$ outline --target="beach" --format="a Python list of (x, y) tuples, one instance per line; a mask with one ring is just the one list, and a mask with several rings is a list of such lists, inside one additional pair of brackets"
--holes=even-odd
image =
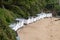
[(56, 18), (52, 17), (54, 18), (44, 18), (33, 23), (26, 25), (22, 28), (18, 30), (17, 31), (18, 34), (20, 38), (20, 40), (60, 40), (60, 20), (57, 20), (60, 18)]

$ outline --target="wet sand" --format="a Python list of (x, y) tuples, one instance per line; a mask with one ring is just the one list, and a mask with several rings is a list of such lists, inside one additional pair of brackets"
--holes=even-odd
[(38, 21), (28, 25), (26, 25), (22, 28), (17, 31), (19, 36), (20, 36), (20, 40), (60, 40), (60, 20), (57, 20), (60, 18), (44, 18), (46, 19), (42, 19)]

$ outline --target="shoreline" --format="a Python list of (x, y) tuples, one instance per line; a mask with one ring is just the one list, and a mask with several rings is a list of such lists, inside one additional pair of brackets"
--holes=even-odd
[(60, 20), (58, 21), (54, 21), (60, 19), (58, 18), (52, 18), (52, 21), (51, 18), (44, 18), (46, 19), (42, 19), (36, 22), (25, 26), (17, 31), (19, 36), (20, 36), (20, 40), (57, 40), (55, 39), (60, 40), (60, 23), (59, 25), (60, 21)]

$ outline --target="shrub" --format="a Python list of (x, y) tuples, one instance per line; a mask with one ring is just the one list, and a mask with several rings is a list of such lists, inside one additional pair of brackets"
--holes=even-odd
[(13, 13), (5, 9), (1, 9), (0, 7), (0, 40), (16, 40), (15, 36), (16, 38), (14, 31), (10, 28), (8, 24), (12, 21), (13, 21), (14, 17), (10, 14)]

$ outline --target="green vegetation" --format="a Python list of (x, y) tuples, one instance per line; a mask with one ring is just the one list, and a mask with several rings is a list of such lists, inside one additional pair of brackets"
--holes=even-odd
[(14, 13), (5, 9), (0, 8), (0, 40), (15, 40), (16, 38), (15, 39), (15, 35), (14, 31), (11, 30), (11, 28), (9, 28), (9, 23), (13, 21), (14, 19), (13, 15), (14, 17), (14, 15), (11, 14)]
[(60, 14), (59, 10), (60, 12), (60, 6), (58, 1), (60, 0), (0, 0), (0, 40), (16, 40), (16, 38), (14, 37), (16, 37), (14, 32), (11, 28), (10, 29), (8, 25), (12, 22), (13, 22), (15, 18), (26, 18), (26, 19), (30, 16), (35, 16), (36, 14), (42, 12), (40, 11), (45, 11), (43, 12), (48, 11), (54, 12), (59, 14), (57, 15), (60, 15), (59, 12)]

